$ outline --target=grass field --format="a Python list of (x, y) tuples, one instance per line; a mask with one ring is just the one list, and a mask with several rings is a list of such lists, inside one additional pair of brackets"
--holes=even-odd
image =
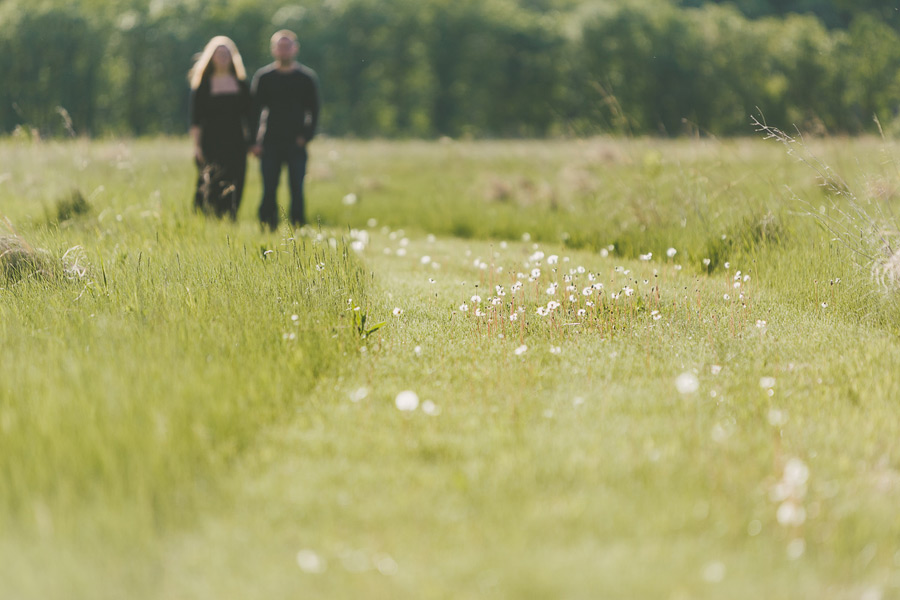
[(0, 269), (0, 598), (857, 598), (900, 599), (900, 379), (900, 318), (887, 242), (895, 242), (900, 184), (896, 143), (873, 139), (814, 140), (786, 147), (772, 140), (698, 141), (616, 140), (498, 142), (315, 142), (307, 187), (311, 228), (262, 234), (254, 219), (260, 189), (255, 161), (237, 224), (211, 221), (190, 213), (193, 171), (184, 139), (138, 141), (0, 142), (0, 216), (6, 217)]

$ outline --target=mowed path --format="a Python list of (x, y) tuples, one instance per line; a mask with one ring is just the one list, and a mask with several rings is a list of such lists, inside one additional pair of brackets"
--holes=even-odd
[[(705, 336), (700, 322), (677, 333), (612, 336), (561, 331), (550, 339), (500, 337), (479, 327), (457, 307), (485, 287), (483, 279), (498, 264), (517, 269), (535, 248), (525, 243), (508, 244), (404, 236), (377, 233), (361, 256), (376, 277), (368, 315), (389, 324), (360, 344), (366, 348), (339, 373), (327, 377), (291, 420), (267, 431), (252, 454), (235, 469), (228, 508), (205, 514), (195, 529), (172, 539), (166, 548), (160, 583), (160, 598), (540, 598), (849, 597), (890, 586), (891, 536), (899, 527), (889, 510), (898, 492), (873, 485), (877, 460), (898, 431), (895, 423), (879, 431), (829, 391), (843, 375), (856, 376), (862, 363), (841, 363), (837, 341), (853, 334), (864, 345), (870, 335), (841, 322), (819, 326), (805, 338), (779, 343), (750, 330), (741, 340), (727, 334), (725, 322)], [(789, 459), (796, 457), (809, 471), (801, 502), (807, 523), (780, 524), (772, 494)], [(603, 273), (621, 264), (643, 278), (651, 267), (551, 247), (541, 248)], [(817, 317), (758, 309), (770, 329), (806, 326)], [(707, 290), (721, 283), (668, 271), (671, 285)], [(403, 390), (414, 390), (423, 403), (413, 412), (398, 411), (393, 400)], [(674, 384), (679, 373), (696, 371), (700, 390), (681, 394)], [(861, 565), (846, 559), (868, 543), (880, 544), (877, 558)], [(834, 541), (846, 523), (838, 509), (851, 512), (857, 538)], [(777, 394), (757, 385), (761, 375), (778, 376)], [(845, 461), (868, 464), (856, 480)], [(841, 428), (858, 434), (840, 447)]]

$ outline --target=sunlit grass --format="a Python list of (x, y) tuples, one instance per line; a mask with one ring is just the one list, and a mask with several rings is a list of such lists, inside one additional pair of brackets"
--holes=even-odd
[[(805, 214), (811, 205), (833, 206), (813, 175), (775, 146), (753, 141), (701, 142), (638, 141), (426, 143), (316, 141), (308, 186), (310, 215), (323, 229), (262, 235), (253, 220), (259, 189), (254, 167), (236, 227), (189, 214), (192, 170), (183, 140), (0, 146), (0, 205), (23, 238), (61, 267), (59, 277), (33, 275), (0, 284), (0, 437), (2, 591), (13, 597), (245, 598), (282, 596), (396, 598), (689, 597), (893, 597), (900, 589), (900, 482), (897, 315), (893, 292), (873, 280), (867, 266)], [(816, 141), (815, 149), (866, 197), (877, 181), (885, 208), (893, 202), (888, 142)], [(90, 209), (60, 220), (56, 204), (80, 189)]]

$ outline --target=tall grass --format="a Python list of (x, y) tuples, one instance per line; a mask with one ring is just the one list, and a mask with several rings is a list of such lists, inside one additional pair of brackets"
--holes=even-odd
[[(0, 565), (0, 597), (319, 597), (661, 597), (858, 597), (867, 590), (896, 592), (897, 410), (893, 368), (899, 355), (893, 298), (810, 211), (833, 201), (810, 169), (764, 141), (349, 142), (324, 139), (316, 143), (310, 168), (309, 215), (322, 229), (262, 234), (253, 219), (260, 185), (253, 168), (237, 225), (190, 214), (192, 170), (184, 141), (0, 143), (0, 205), (27, 244), (60, 268), (60, 276), (0, 279)], [(810, 140), (811, 147), (857, 191), (895, 181), (881, 158), (893, 143), (865, 140)], [(397, 411), (395, 397), (410, 388), (424, 401), (417, 412)], [(88, 208), (59, 212), (78, 189)]]

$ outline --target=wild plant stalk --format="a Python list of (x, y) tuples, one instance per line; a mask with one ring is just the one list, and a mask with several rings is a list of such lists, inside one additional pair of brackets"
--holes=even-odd
[[(809, 209), (802, 214), (813, 218), (831, 235), (832, 239), (851, 251), (870, 272), (875, 281), (884, 288), (893, 290), (900, 287), (900, 255), (898, 251), (898, 225), (892, 214), (886, 214), (884, 208), (890, 209), (889, 203), (882, 205), (870, 199), (866, 202), (860, 199), (845, 179), (811, 150), (798, 129), (794, 136), (766, 123), (764, 117), (752, 117), (752, 123), (756, 131), (764, 134), (764, 139), (777, 141), (785, 146), (788, 155), (794, 157), (814, 172), (821, 187), (825, 189), (831, 200), (830, 209), (836, 216), (817, 209), (808, 201), (803, 199), (788, 186), (793, 199), (805, 205)], [(867, 207), (874, 207), (874, 215)], [(843, 200), (842, 205), (836, 199)]]

